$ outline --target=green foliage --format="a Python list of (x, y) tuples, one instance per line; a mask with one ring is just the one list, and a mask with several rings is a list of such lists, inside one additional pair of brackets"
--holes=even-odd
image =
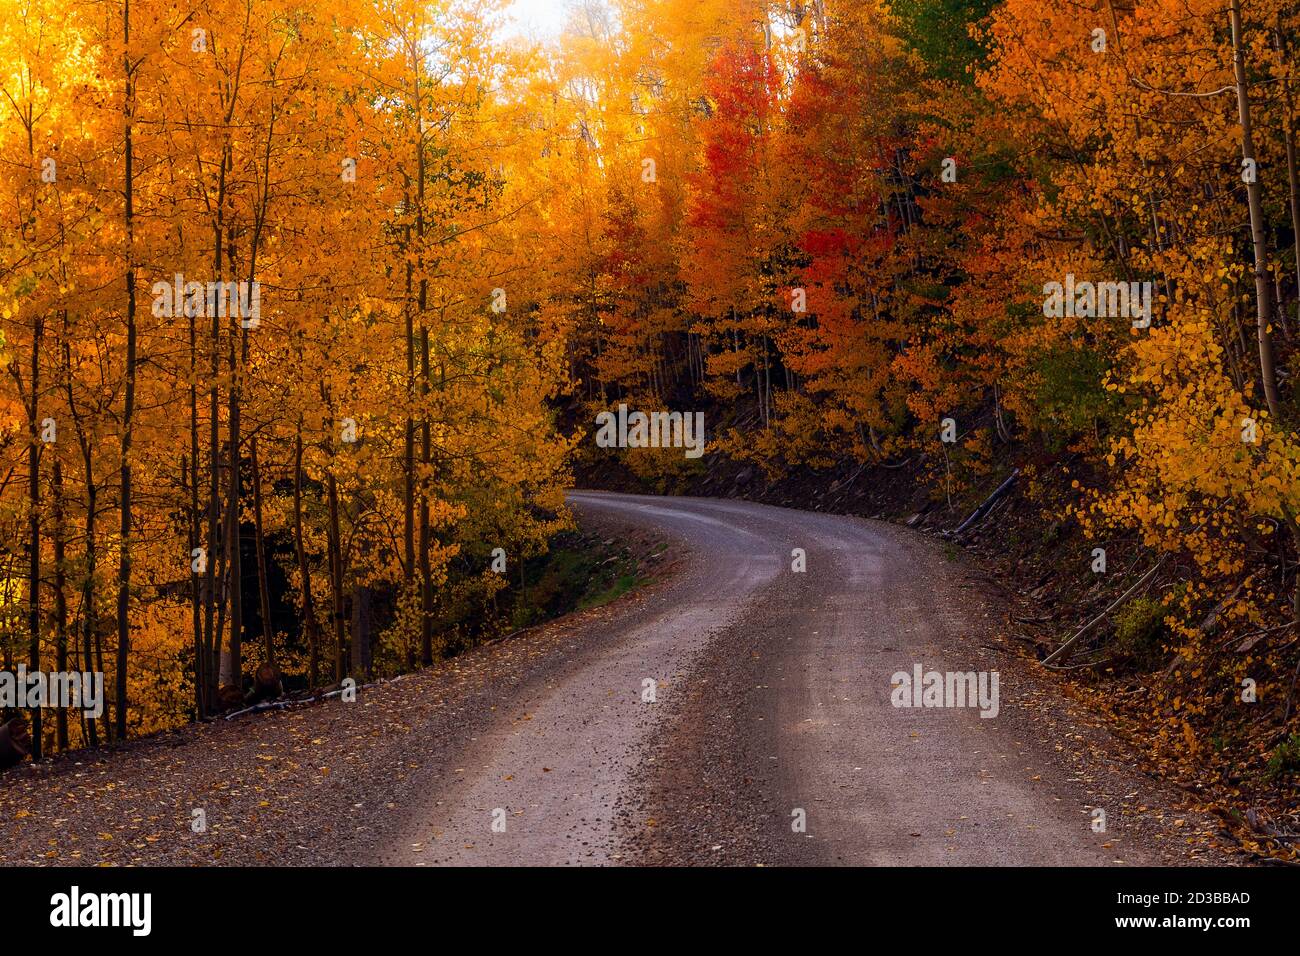
[(1164, 654), (1163, 643), (1169, 632), (1165, 623), (1168, 613), (1163, 603), (1150, 597), (1139, 597), (1132, 600), (1115, 614), (1116, 644), (1120, 652), (1133, 659), (1138, 666), (1144, 670), (1153, 668), (1159, 664)]
[(929, 65), (934, 75), (942, 79), (972, 83), (971, 67), (981, 62), (987, 54), (987, 49), (970, 35), (968, 27), (985, 17), (995, 6), (995, 0), (895, 0), (890, 6), (891, 11), (900, 21), (899, 32), (906, 44)]
[(1292, 733), (1289, 737), (1276, 747), (1271, 755), (1267, 764), (1267, 776), (1272, 780), (1280, 782), (1296, 775), (1300, 768), (1300, 733)]
[(602, 606), (642, 583), (637, 559), (625, 548), (617, 548), (595, 536), (575, 533), (563, 533), (556, 538), (547, 554), (527, 562), (525, 569), (526, 584), (521, 593), (516, 593), (511, 622), (516, 629), (554, 618), (574, 610)]
[(585, 609), (599, 607), (609, 603), (641, 583), (639, 576), (634, 571), (620, 575), (601, 590), (588, 594), (579, 603), (579, 609)]
[(1098, 426), (1107, 424), (1117, 411), (1115, 398), (1102, 384), (1109, 369), (1108, 362), (1100, 352), (1091, 348), (1062, 345), (1044, 352), (1034, 365), (1038, 380), (1035, 398), (1035, 406), (1041, 410), (1041, 419), (1038, 423), (1048, 435), (1049, 441), (1062, 443), (1079, 434), (1092, 431)]

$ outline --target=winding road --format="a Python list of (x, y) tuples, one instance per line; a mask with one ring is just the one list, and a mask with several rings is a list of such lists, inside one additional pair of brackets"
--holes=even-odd
[[(1073, 767), (1037, 721), (1043, 688), (1027, 683), (1032, 667), (993, 635), (991, 613), (967, 571), (918, 534), (886, 523), (770, 507), (742, 501), (572, 492), (569, 501), (579, 515), (661, 530), (690, 551), (683, 571), (638, 599), (619, 601), (608, 618), (580, 623), (565, 660), (504, 695), (379, 859), (385, 863), (562, 865), (625, 863), (1058, 864), (1167, 863), (1175, 838), (1156, 827), (1124, 827), (1137, 783), (1111, 758), (1097, 776)], [(977, 707), (896, 707), (891, 703), (892, 675), (920, 664), (925, 672), (1000, 672), (998, 713), (982, 718)], [(795, 570), (795, 548), (806, 554), (806, 570)], [(1109, 815), (1099, 830), (1096, 806)]]
[[(1102, 718), (1018, 650), (986, 580), (931, 539), (889, 523), (725, 500), (573, 492), (570, 499), (582, 525), (606, 538), (623, 537), (654, 579), (604, 606), (579, 611), (396, 679), (369, 686), (356, 696), (182, 727), (95, 752), (79, 751), (7, 770), (0, 781), (0, 863), (43, 865), (431, 865), (1176, 864), (1226, 862), (1215, 818), (1194, 808), (1188, 795), (1147, 776)], [(996, 717), (989, 706), (894, 707), (893, 676), (921, 671), (999, 674)]]

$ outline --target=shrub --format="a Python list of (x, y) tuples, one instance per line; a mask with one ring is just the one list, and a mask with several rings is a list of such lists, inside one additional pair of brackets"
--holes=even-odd
[(1162, 602), (1149, 597), (1137, 597), (1118, 611), (1115, 617), (1116, 641), (1119, 651), (1134, 660), (1141, 669), (1150, 669), (1158, 665), (1164, 655), (1163, 643), (1168, 634), (1166, 623), (1167, 611)]
[(1300, 769), (1300, 733), (1292, 733), (1288, 738), (1276, 747), (1271, 755), (1267, 764), (1267, 776), (1272, 780), (1280, 782), (1295, 775)]

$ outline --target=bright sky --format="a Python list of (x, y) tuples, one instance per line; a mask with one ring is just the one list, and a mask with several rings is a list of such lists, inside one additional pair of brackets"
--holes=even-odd
[(539, 39), (547, 39), (557, 37), (567, 18), (567, 0), (515, 0), (508, 8), (508, 14), (513, 22), (505, 29), (507, 34), (533, 37)]

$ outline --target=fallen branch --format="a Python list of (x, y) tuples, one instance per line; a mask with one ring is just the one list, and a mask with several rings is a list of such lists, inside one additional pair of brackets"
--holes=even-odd
[(1295, 621), (1289, 621), (1285, 623), (1267, 628), (1255, 630), (1242, 635), (1234, 635), (1222, 646), (1226, 647), (1234, 642), (1241, 641), (1237, 649), (1238, 654), (1251, 650), (1265, 635), (1294, 627)]
[(1005, 495), (1021, 472), (1017, 467), (998, 487), (960, 526), (950, 533), (953, 537), (960, 535), (970, 526), (985, 516), (996, 502)]
[(876, 467), (892, 470), (896, 470), (905, 467), (911, 463), (913, 459), (910, 455), (909, 457), (897, 463), (889, 463), (882, 460), (874, 463)]
[[(340, 687), (333, 690), (306, 698), (264, 702), (224, 715), (223, 719), (230, 720), (245, 714), (262, 712), (269, 710), (277, 710), (298, 705), (303, 705), (328, 699), (342, 694), (346, 688)], [(373, 688), (384, 684), (397, 682), (410, 675), (398, 675), (392, 678), (380, 680), (357, 686), (353, 690), (359, 691)]]
[(1023, 617), (1012, 614), (1010, 619), (1017, 623), (1029, 625), (1049, 623), (1054, 619), (1054, 615), (1048, 615), (1037, 617)]
[(1074, 646), (1081, 637), (1095, 625), (1105, 618), (1114, 610), (1126, 601), (1129, 597), (1150, 580), (1164, 563), (1168, 555), (1166, 555), (1140, 579), (1113, 603), (1093, 619), (1084, 625), (1055, 651), (1039, 662), (1045, 666), (1050, 666), (1063, 654)]
[(1197, 628), (1201, 635), (1207, 635), (1212, 631), (1224, 609), (1235, 599), (1244, 587), (1244, 580), (1239, 582), (1234, 591), (1215, 606)]
[(856, 480), (858, 476), (866, 466), (867, 462), (863, 461), (850, 477), (845, 480), (842, 484), (838, 486), (836, 490), (843, 491), (849, 489)]
[(1056, 671), (1068, 671), (1099, 666), (1111, 662), (1114, 658), (1106, 658), (1101, 660), (1079, 664), (1067, 665), (1061, 665), (1049, 664), (1045, 665), (1050, 669)]

